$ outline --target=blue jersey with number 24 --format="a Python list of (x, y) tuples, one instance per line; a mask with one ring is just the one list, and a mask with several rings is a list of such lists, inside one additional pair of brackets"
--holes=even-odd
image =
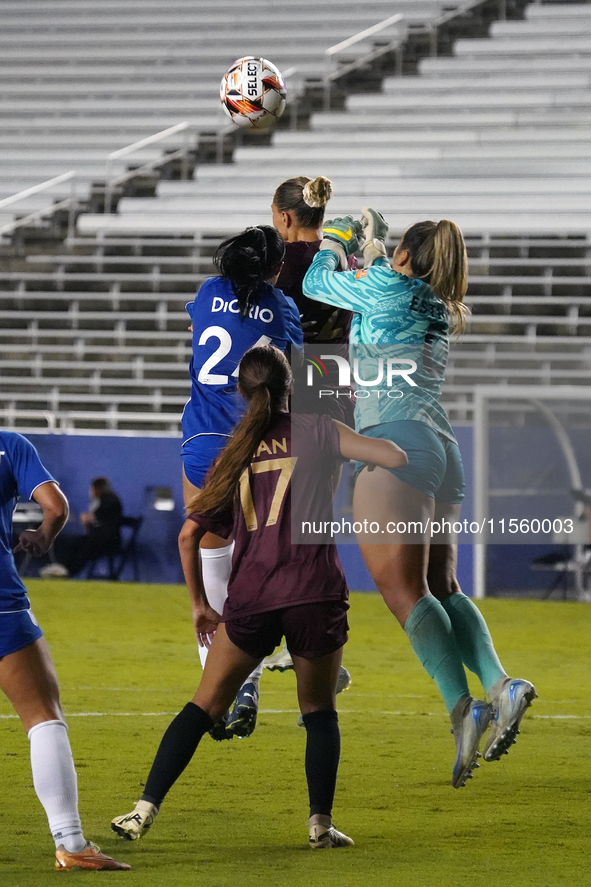
[(193, 354), (188, 368), (192, 384), (191, 397), (185, 407), (182, 419), (183, 441), (208, 433), (229, 434), (244, 413), (244, 402), (237, 390), (238, 365), (245, 352), (254, 346), (272, 344), (284, 352), (289, 344), (302, 348), (303, 339), (298, 309), (292, 299), (285, 296), (282, 291), (269, 284), (265, 285), (248, 317), (241, 317), (231, 281), (222, 277), (214, 277), (205, 281), (193, 301), (186, 306), (193, 325)]

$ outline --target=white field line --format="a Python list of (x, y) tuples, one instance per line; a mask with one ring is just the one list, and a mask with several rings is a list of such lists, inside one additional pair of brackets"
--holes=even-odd
[[(141, 687), (89, 686), (82, 685), (72, 686), (60, 685), (61, 691), (74, 692), (88, 691), (99, 692), (117, 692), (128, 693), (152, 692), (163, 693), (163, 687)], [(432, 696), (427, 694), (377, 693), (357, 692), (353, 689), (347, 689), (345, 698), (349, 700), (355, 698), (378, 698), (382, 700), (407, 699), (423, 699), (433, 701)], [(557, 705), (579, 705), (576, 700), (545, 700), (546, 704)], [(283, 694), (286, 688), (277, 689), (264, 687), (264, 697)], [(179, 687), (175, 688), (169, 687), (166, 692), (177, 692), (182, 695), (189, 692), (186, 687)], [(278, 709), (267, 709), (268, 712), (283, 711)]]
[[(150, 687), (132, 687), (76, 686), (66, 686), (60, 685), (61, 691), (76, 692), (82, 691), (105, 692), (129, 692), (133, 693), (146, 692), (163, 692), (162, 686), (156, 688)], [(429, 699), (430, 697), (426, 694), (401, 694), (357, 693), (347, 689), (347, 697), (391, 699)], [(285, 692), (285, 688), (281, 689), (273, 689), (265, 687), (265, 696), (281, 694)], [(185, 688), (168, 688), (168, 692), (187, 692)]]
[[(139, 712), (68, 712), (66, 718), (83, 717), (175, 717), (179, 711), (161, 712)], [(390, 711), (381, 709), (377, 711), (372, 714), (381, 715), (413, 717), (421, 717), (425, 716), (443, 718), (442, 712), (435, 713), (423, 711), (419, 712), (405, 711)], [(557, 714), (540, 715), (532, 714), (527, 719), (558, 720), (584, 720), (591, 719), (591, 715)], [(260, 709), (259, 713), (263, 715), (270, 714), (300, 714), (299, 709)], [(367, 710), (339, 709), (339, 714), (368, 714)], [(17, 714), (0, 714), (0, 720), (18, 719)]]

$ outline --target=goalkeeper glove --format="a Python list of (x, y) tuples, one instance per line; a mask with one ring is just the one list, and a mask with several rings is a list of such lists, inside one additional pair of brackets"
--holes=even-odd
[(331, 249), (339, 258), (339, 265), (342, 271), (348, 268), (347, 258), (358, 250), (363, 241), (362, 228), (362, 223), (356, 220), (351, 216), (346, 216), (327, 221), (323, 227), (323, 238), (320, 249)]
[(363, 248), (364, 264), (364, 268), (369, 268), (379, 258), (386, 258), (386, 250), (384, 242), (389, 229), (388, 225), (381, 213), (371, 208), (367, 207), (362, 210), (362, 217), (363, 233), (366, 239)]

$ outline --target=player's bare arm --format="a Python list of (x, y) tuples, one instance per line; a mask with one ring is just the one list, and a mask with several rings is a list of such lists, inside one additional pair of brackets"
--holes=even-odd
[(69, 508), (67, 500), (57, 484), (51, 480), (38, 486), (33, 493), (33, 498), (41, 507), (43, 511), (43, 520), (40, 526), (35, 530), (29, 529), (23, 531), (13, 552), (25, 551), (35, 557), (39, 557), (47, 553), (53, 542), (68, 520)]
[(347, 426), (337, 420), (333, 420), (337, 428), (339, 435), (341, 453), (344, 458), (367, 463), (370, 471), (376, 466), (388, 469), (398, 468), (407, 464), (408, 460), (405, 452), (390, 440), (370, 438), (357, 433)]
[(193, 520), (187, 518), (180, 532), (178, 542), (182, 567), (191, 602), (193, 622), (199, 646), (209, 647), (219, 623), (220, 614), (213, 610), (208, 603), (202, 578), (199, 548), (200, 541), (205, 535), (205, 531)]

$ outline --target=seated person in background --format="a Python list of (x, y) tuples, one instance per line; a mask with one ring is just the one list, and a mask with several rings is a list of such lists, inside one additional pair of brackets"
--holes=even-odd
[(123, 512), (120, 499), (112, 489), (109, 480), (105, 477), (97, 477), (90, 484), (91, 501), (88, 512), (81, 515), (80, 520), (86, 531), (86, 535), (67, 535), (56, 540), (55, 549), (56, 562), (48, 565), (41, 570), (40, 574), (42, 578), (76, 576), (88, 562), (103, 556), (116, 553), (121, 545), (120, 529)]

